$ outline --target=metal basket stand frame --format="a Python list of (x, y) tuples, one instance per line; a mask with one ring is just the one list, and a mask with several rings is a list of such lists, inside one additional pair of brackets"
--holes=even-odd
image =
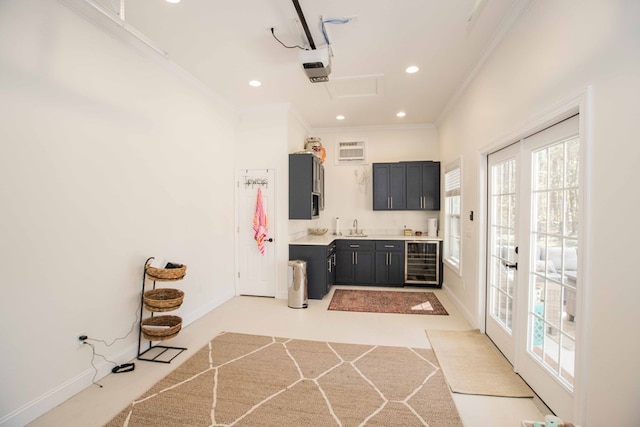
[[(144, 297), (147, 279), (146, 270), (147, 264), (155, 257), (149, 257), (145, 262), (143, 267), (142, 286), (141, 292), (140, 311), (139, 336), (138, 349), (138, 354), (137, 359), (140, 360), (161, 363), (169, 363), (188, 348), (161, 345), (157, 344), (153, 346), (153, 341), (148, 341), (148, 348), (142, 352), (142, 344), (143, 336), (142, 325), (144, 306)], [(170, 350), (176, 351), (169, 359), (160, 359), (161, 356)], [(152, 357), (145, 358), (144, 355), (151, 350), (154, 350), (159, 348), (159, 351)], [(153, 280), (152, 290), (156, 288), (156, 281)], [(155, 313), (151, 312), (151, 317), (153, 317)], [(176, 281), (183, 278), (175, 279)]]

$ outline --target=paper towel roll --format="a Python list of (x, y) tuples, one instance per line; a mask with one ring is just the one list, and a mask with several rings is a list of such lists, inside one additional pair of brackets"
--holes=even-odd
[(428, 219), (427, 228), (427, 236), (430, 237), (437, 237), (438, 228), (438, 224), (437, 219), (433, 218), (429, 218), (431, 219)]

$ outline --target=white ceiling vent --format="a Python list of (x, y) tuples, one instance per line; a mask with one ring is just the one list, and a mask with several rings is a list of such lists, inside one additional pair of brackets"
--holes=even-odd
[(365, 163), (366, 159), (366, 143), (362, 140), (357, 141), (341, 141), (336, 144), (337, 153), (336, 154), (336, 164), (358, 164)]

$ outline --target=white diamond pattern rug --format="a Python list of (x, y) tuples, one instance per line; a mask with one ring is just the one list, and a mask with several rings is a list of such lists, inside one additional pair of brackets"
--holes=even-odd
[(223, 333), (214, 339), (109, 422), (108, 426), (385, 426), (391, 425), (445, 427), (463, 426), (433, 351), (429, 349), (331, 343), (232, 333)]

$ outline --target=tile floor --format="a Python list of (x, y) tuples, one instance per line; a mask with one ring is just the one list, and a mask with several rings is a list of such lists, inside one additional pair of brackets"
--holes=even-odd
[[(234, 298), (182, 330), (168, 345), (189, 347), (170, 364), (165, 364), (137, 361), (135, 372), (106, 376), (98, 382), (104, 387), (91, 386), (31, 423), (31, 427), (51, 426), (80, 427), (99, 426), (103, 425), (141, 394), (203, 346), (215, 335), (224, 331), (326, 341), (426, 348), (430, 346), (424, 329), (442, 329), (457, 330), (470, 329), (470, 326), (442, 290), (423, 289), (433, 291), (448, 311), (450, 316), (359, 313), (327, 311), (331, 293), (322, 300), (310, 300), (308, 309), (289, 309), (285, 300), (256, 297), (238, 297)], [(465, 426), (474, 427), (519, 427), (521, 420), (544, 420), (541, 403), (530, 399), (502, 398), (454, 394), (453, 397)], [(415, 288), (406, 288), (407, 292), (419, 290)], [(346, 286), (338, 286), (344, 289), (351, 288)]]

